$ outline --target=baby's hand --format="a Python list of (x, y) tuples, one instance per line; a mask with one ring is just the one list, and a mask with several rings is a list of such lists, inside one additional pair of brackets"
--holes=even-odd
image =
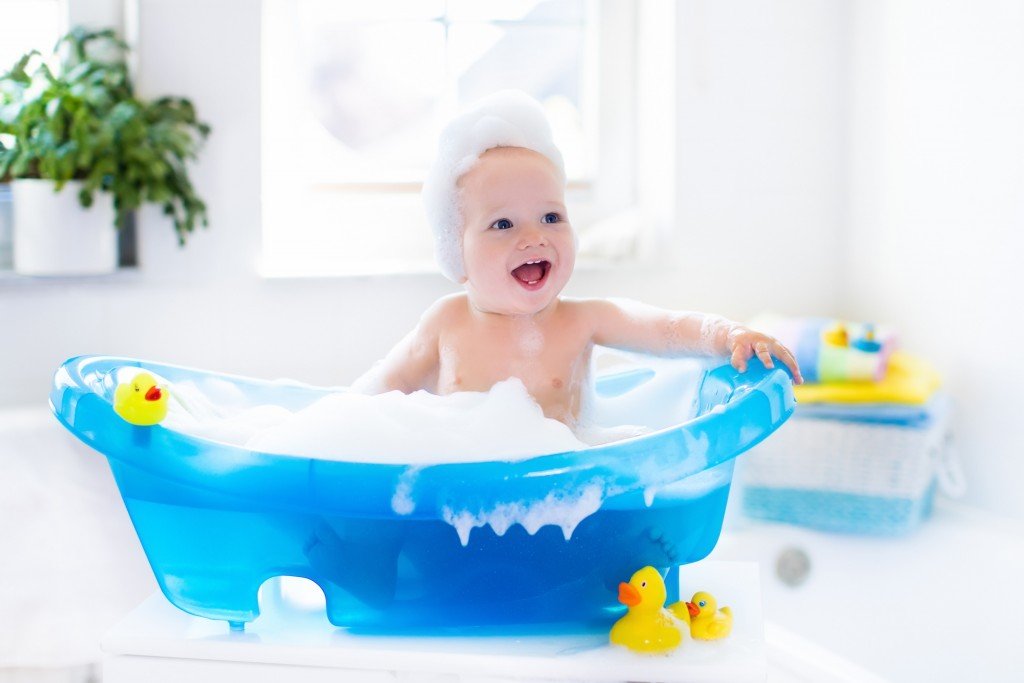
[(747, 368), (747, 361), (755, 354), (768, 369), (774, 367), (772, 356), (779, 358), (790, 370), (796, 384), (802, 384), (803, 380), (796, 359), (790, 351), (774, 338), (742, 326), (736, 326), (728, 335), (728, 347), (731, 354), (731, 363), (739, 372), (745, 372)]

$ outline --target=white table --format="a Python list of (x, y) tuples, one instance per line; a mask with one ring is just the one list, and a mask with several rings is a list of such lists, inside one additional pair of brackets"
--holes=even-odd
[(311, 683), (347, 681), (424, 681), (435, 682), (560, 681), (759, 682), (766, 680), (766, 660), (758, 569), (755, 563), (704, 561), (681, 568), (681, 594), (687, 598), (698, 590), (707, 590), (734, 610), (734, 630), (726, 640), (711, 642), (687, 640), (669, 656), (642, 656), (608, 645), (606, 633), (564, 633), (540, 635), (385, 637), (353, 634), (333, 626), (326, 619), (319, 590), (309, 599), (311, 584), (294, 578), (280, 583), (281, 589), (261, 591), (261, 616), (240, 632), (230, 632), (226, 623), (193, 617), (174, 608), (159, 594), (152, 595), (105, 636), (104, 683), (226, 683), (239, 680), (248, 683)]

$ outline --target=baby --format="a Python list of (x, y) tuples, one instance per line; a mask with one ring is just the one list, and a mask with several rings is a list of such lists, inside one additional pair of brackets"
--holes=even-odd
[(565, 205), (566, 177), (561, 154), (553, 143), (549, 124), (540, 105), (524, 93), (506, 91), (481, 100), (473, 109), (452, 121), (442, 133), (439, 153), (423, 189), (428, 219), (435, 234), (436, 255), (444, 275), (464, 286), (464, 292), (440, 298), (423, 315), (417, 326), (352, 387), (370, 393), (398, 390), (407, 393), (422, 389), (443, 395), (459, 391), (487, 391), (497, 382), (516, 376), (547, 415), (577, 430), (583, 392), (588, 386), (591, 351), (597, 345), (661, 355), (730, 355), (733, 366), (742, 373), (753, 355), (772, 368), (774, 355), (790, 369), (797, 383), (803, 382), (793, 355), (775, 339), (717, 316), (665, 310), (631, 302), (559, 297), (573, 272), (577, 242)]

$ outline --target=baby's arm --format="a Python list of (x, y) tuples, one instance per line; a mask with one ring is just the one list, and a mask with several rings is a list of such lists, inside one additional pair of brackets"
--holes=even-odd
[(408, 393), (422, 389), (435, 392), (439, 365), (439, 337), (447, 299), (441, 299), (434, 303), (422, 316), (417, 326), (392, 348), (385, 358), (376, 363), (352, 384), (351, 390), (365, 394), (377, 394), (395, 390)]
[(746, 371), (748, 359), (755, 355), (768, 367), (773, 367), (772, 355), (783, 362), (791, 371), (797, 384), (803, 381), (794, 356), (787, 348), (773, 338), (721, 317), (702, 313), (671, 311), (632, 301), (617, 299), (613, 300), (591, 300), (586, 302), (592, 325), (594, 343), (605, 346), (662, 355), (687, 354), (716, 355), (730, 355), (733, 367), (742, 372)]

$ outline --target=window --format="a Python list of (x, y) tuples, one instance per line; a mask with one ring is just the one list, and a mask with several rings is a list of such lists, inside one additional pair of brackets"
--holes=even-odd
[(484, 1), (480, 0), (379, 0), (373, 3), (340, 3), (327, 0), (263, 0), (262, 150), (263, 273), (275, 276), (435, 271), (430, 230), (426, 225), (419, 193), (423, 177), (434, 155), (440, 128), (454, 113), (488, 93), (505, 88), (520, 88), (537, 98), (546, 109), (567, 166), (569, 214), (581, 238), (580, 262), (636, 257), (641, 247), (635, 178), (637, 23), (635, 3), (579, 0)]
[(5, 72), (24, 54), (34, 49), (46, 55), (51, 50), (59, 37), (65, 30), (67, 18), (66, 6), (64, 0), (0, 0), (0, 70)]

